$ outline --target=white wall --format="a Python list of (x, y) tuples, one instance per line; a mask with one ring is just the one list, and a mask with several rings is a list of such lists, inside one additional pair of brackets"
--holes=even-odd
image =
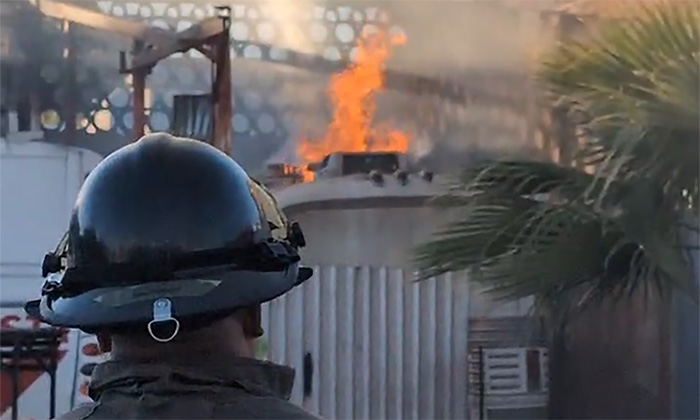
[[(395, 188), (384, 191), (349, 179), (335, 179), (333, 183), (324, 181), (286, 189), (278, 198), (281, 205), (294, 202), (286, 212), (289, 218), (299, 222), (307, 239), (307, 247), (302, 250), (303, 263), (323, 267), (307, 284), (264, 307), (271, 360), (295, 367), (297, 374), (293, 402), (303, 402), (303, 354), (310, 351), (314, 356), (313, 394), (304, 404), (308, 409), (327, 418), (467, 418), (468, 346), (469, 318), (520, 317), (530, 314), (532, 300), (505, 303), (494, 301), (463, 275), (452, 274), (420, 283), (413, 283), (412, 251), (448, 221), (458, 209), (447, 210), (426, 205), (424, 191)], [(365, 186), (365, 197), (360, 188)]]
[[(467, 418), (468, 345), (468, 282), (465, 274), (451, 274), (419, 283), (414, 282), (410, 273), (400, 269), (381, 267), (326, 266), (315, 268), (315, 275), (303, 285), (264, 306), (263, 319), (269, 346), (269, 358), (274, 362), (291, 366), (297, 370), (292, 401), (325, 418), (394, 418), (417, 419), (440, 418)], [(312, 394), (305, 400), (303, 394), (303, 357), (308, 351), (313, 358)]]
[[(39, 142), (21, 142), (0, 140), (0, 314), (5, 326), (22, 327), (39, 326), (29, 322), (22, 306), (27, 300), (39, 297), (42, 283), (41, 264), (45, 253), (53, 250), (68, 226), (70, 212), (85, 177), (90, 170), (101, 160), (101, 156), (86, 150)], [(61, 359), (57, 373), (56, 414), (64, 413), (71, 408), (75, 386), (74, 382), (78, 352), (78, 331), (71, 331), (68, 342), (62, 344), (61, 350), (66, 352)], [(44, 374), (22, 392), (18, 402), (20, 418), (49, 418), (49, 374)], [(0, 417), (4, 419), (12, 417), (9, 407)], [(10, 385), (3, 380), (3, 386)]]
[(25, 301), (34, 295), (38, 296), (42, 282), (41, 273), (41, 263), (46, 252), (53, 250), (68, 226), (70, 212), (86, 174), (102, 159), (98, 154), (82, 149), (39, 142), (18, 142), (0, 141), (0, 279), (2, 302), (12, 302)]
[[(442, 208), (426, 206), (400, 207), (345, 208), (341, 204), (337, 205), (329, 204), (325, 209), (287, 212), (290, 218), (299, 222), (307, 240), (307, 245), (301, 252), (305, 264), (316, 265), (386, 266), (401, 268), (409, 272), (413, 270), (412, 253), (414, 248), (430, 238), (433, 233), (447, 222), (459, 209), (446, 210)], [(474, 284), (470, 297), (470, 318), (525, 316), (531, 314), (533, 299), (525, 299), (509, 302), (495, 301), (484, 292), (483, 288)]]
[(307, 247), (302, 250), (302, 257), (311, 264), (330, 265), (334, 264), (384, 266), (411, 268), (411, 253), (413, 248), (427, 238), (446, 216), (439, 217), (437, 209), (429, 207), (406, 207), (398, 208), (381, 207), (377, 208), (312, 210), (304, 212), (290, 214), (291, 218), (299, 222), (307, 239)]

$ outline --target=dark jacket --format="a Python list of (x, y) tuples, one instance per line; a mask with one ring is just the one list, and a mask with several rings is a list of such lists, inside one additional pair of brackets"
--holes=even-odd
[(209, 360), (179, 365), (156, 363), (139, 363), (127, 361), (108, 361), (97, 366), (93, 373), (89, 393), (94, 402), (82, 405), (58, 419), (80, 419), (313, 419), (317, 418), (288, 402), (294, 381), (294, 370), (288, 367), (251, 359), (233, 358), (226, 360)]

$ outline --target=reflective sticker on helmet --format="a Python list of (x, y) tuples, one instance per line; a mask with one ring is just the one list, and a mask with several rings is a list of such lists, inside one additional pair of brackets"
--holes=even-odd
[(174, 280), (166, 282), (154, 283), (150, 283), (109, 290), (107, 290), (94, 298), (94, 301), (100, 304), (111, 307), (118, 307), (145, 300), (152, 300), (163, 296), (167, 296), (171, 298), (178, 297), (197, 297), (205, 295), (213, 290), (221, 284), (221, 280), (205, 279), (189, 279), (185, 280)]
[(251, 179), (250, 184), (251, 193), (264, 216), (274, 227), (271, 232), (272, 237), (279, 240), (284, 240), (287, 236), (287, 232), (288, 222), (283, 212), (280, 210), (274, 197), (265, 187), (256, 181)]

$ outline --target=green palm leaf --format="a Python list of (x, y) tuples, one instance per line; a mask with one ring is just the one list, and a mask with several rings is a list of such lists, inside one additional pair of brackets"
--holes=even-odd
[(668, 245), (675, 241), (668, 226), (639, 220), (649, 209), (636, 201), (641, 197), (649, 197), (644, 189), (622, 188), (616, 183), (611, 187), (623, 201), (617, 211), (599, 207), (584, 197), (593, 176), (573, 169), (545, 163), (508, 161), (482, 164), (466, 170), (439, 200), (461, 207), (460, 217), (436, 232), (431, 240), (416, 249), (415, 262), (423, 279), (447, 272), (475, 268), (479, 274), (475, 277), (497, 298), (509, 300), (530, 296), (543, 300), (566, 300), (568, 305), (579, 308), (607, 296), (625, 296), (640, 288), (661, 289), (666, 283), (688, 288), (682, 280), (689, 278), (688, 266), (679, 251)]

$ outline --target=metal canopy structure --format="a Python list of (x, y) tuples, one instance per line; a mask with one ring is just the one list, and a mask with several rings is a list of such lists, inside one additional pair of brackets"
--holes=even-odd
[(128, 64), (124, 52), (120, 60), (120, 72), (133, 74), (134, 94), (133, 98), (135, 139), (143, 135), (145, 126), (144, 97), (146, 77), (157, 63), (173, 54), (195, 48), (211, 61), (215, 68), (211, 97), (214, 111), (212, 144), (229, 155), (232, 151), (231, 138), (231, 121), (233, 110), (231, 91), (231, 63), (229, 45), (230, 8), (218, 8), (219, 16), (207, 19), (167, 39), (148, 44), (139, 39), (135, 41), (130, 65)]
[[(219, 7), (215, 16), (207, 18), (180, 32), (165, 30), (148, 24), (125, 18), (116, 17), (55, 0), (28, 0), (45, 16), (113, 33), (133, 39), (133, 47), (129, 54), (122, 52), (120, 59), (120, 73), (132, 75), (133, 138), (136, 139), (143, 135), (147, 118), (144, 101), (146, 80), (155, 65), (173, 54), (195, 49), (209, 59), (216, 68), (211, 94), (214, 110), (212, 143), (227, 153), (232, 154), (231, 140), (233, 108), (231, 78), (231, 64), (229, 31), (231, 10), (227, 7)], [(494, 92), (478, 83), (471, 83), (467, 86), (447, 80), (443, 80), (388, 68), (384, 74), (386, 89), (419, 95), (429, 95), (459, 106), (486, 99), (499, 103), (505, 102), (499, 93)], [(330, 73), (340, 71), (350, 63), (343, 60), (331, 62), (320, 55), (278, 48), (271, 44), (249, 41), (245, 44), (253, 45), (263, 52), (273, 48), (284, 51), (288, 59), (267, 63), (304, 69), (311, 72)], [(464, 75), (469, 80), (480, 80), (484, 74), (476, 69), (475, 74)], [(488, 77), (492, 79), (493, 75), (489, 72)], [(69, 117), (75, 113), (67, 112)], [(237, 56), (244, 59), (249, 57)]]
[(228, 44), (229, 40), (230, 7), (218, 7), (218, 16), (206, 19), (181, 32), (174, 33), (131, 20), (118, 18), (72, 5), (52, 0), (30, 0), (42, 14), (46, 16), (133, 38), (133, 47), (129, 61), (124, 52), (120, 55), (120, 73), (133, 75), (133, 90), (134, 140), (143, 136), (146, 119), (144, 101), (147, 76), (158, 62), (173, 54), (195, 48), (204, 54), (215, 65), (215, 73), (211, 96), (214, 106), (214, 126), (212, 144), (231, 155), (231, 122), (233, 107), (231, 96), (231, 68)]

